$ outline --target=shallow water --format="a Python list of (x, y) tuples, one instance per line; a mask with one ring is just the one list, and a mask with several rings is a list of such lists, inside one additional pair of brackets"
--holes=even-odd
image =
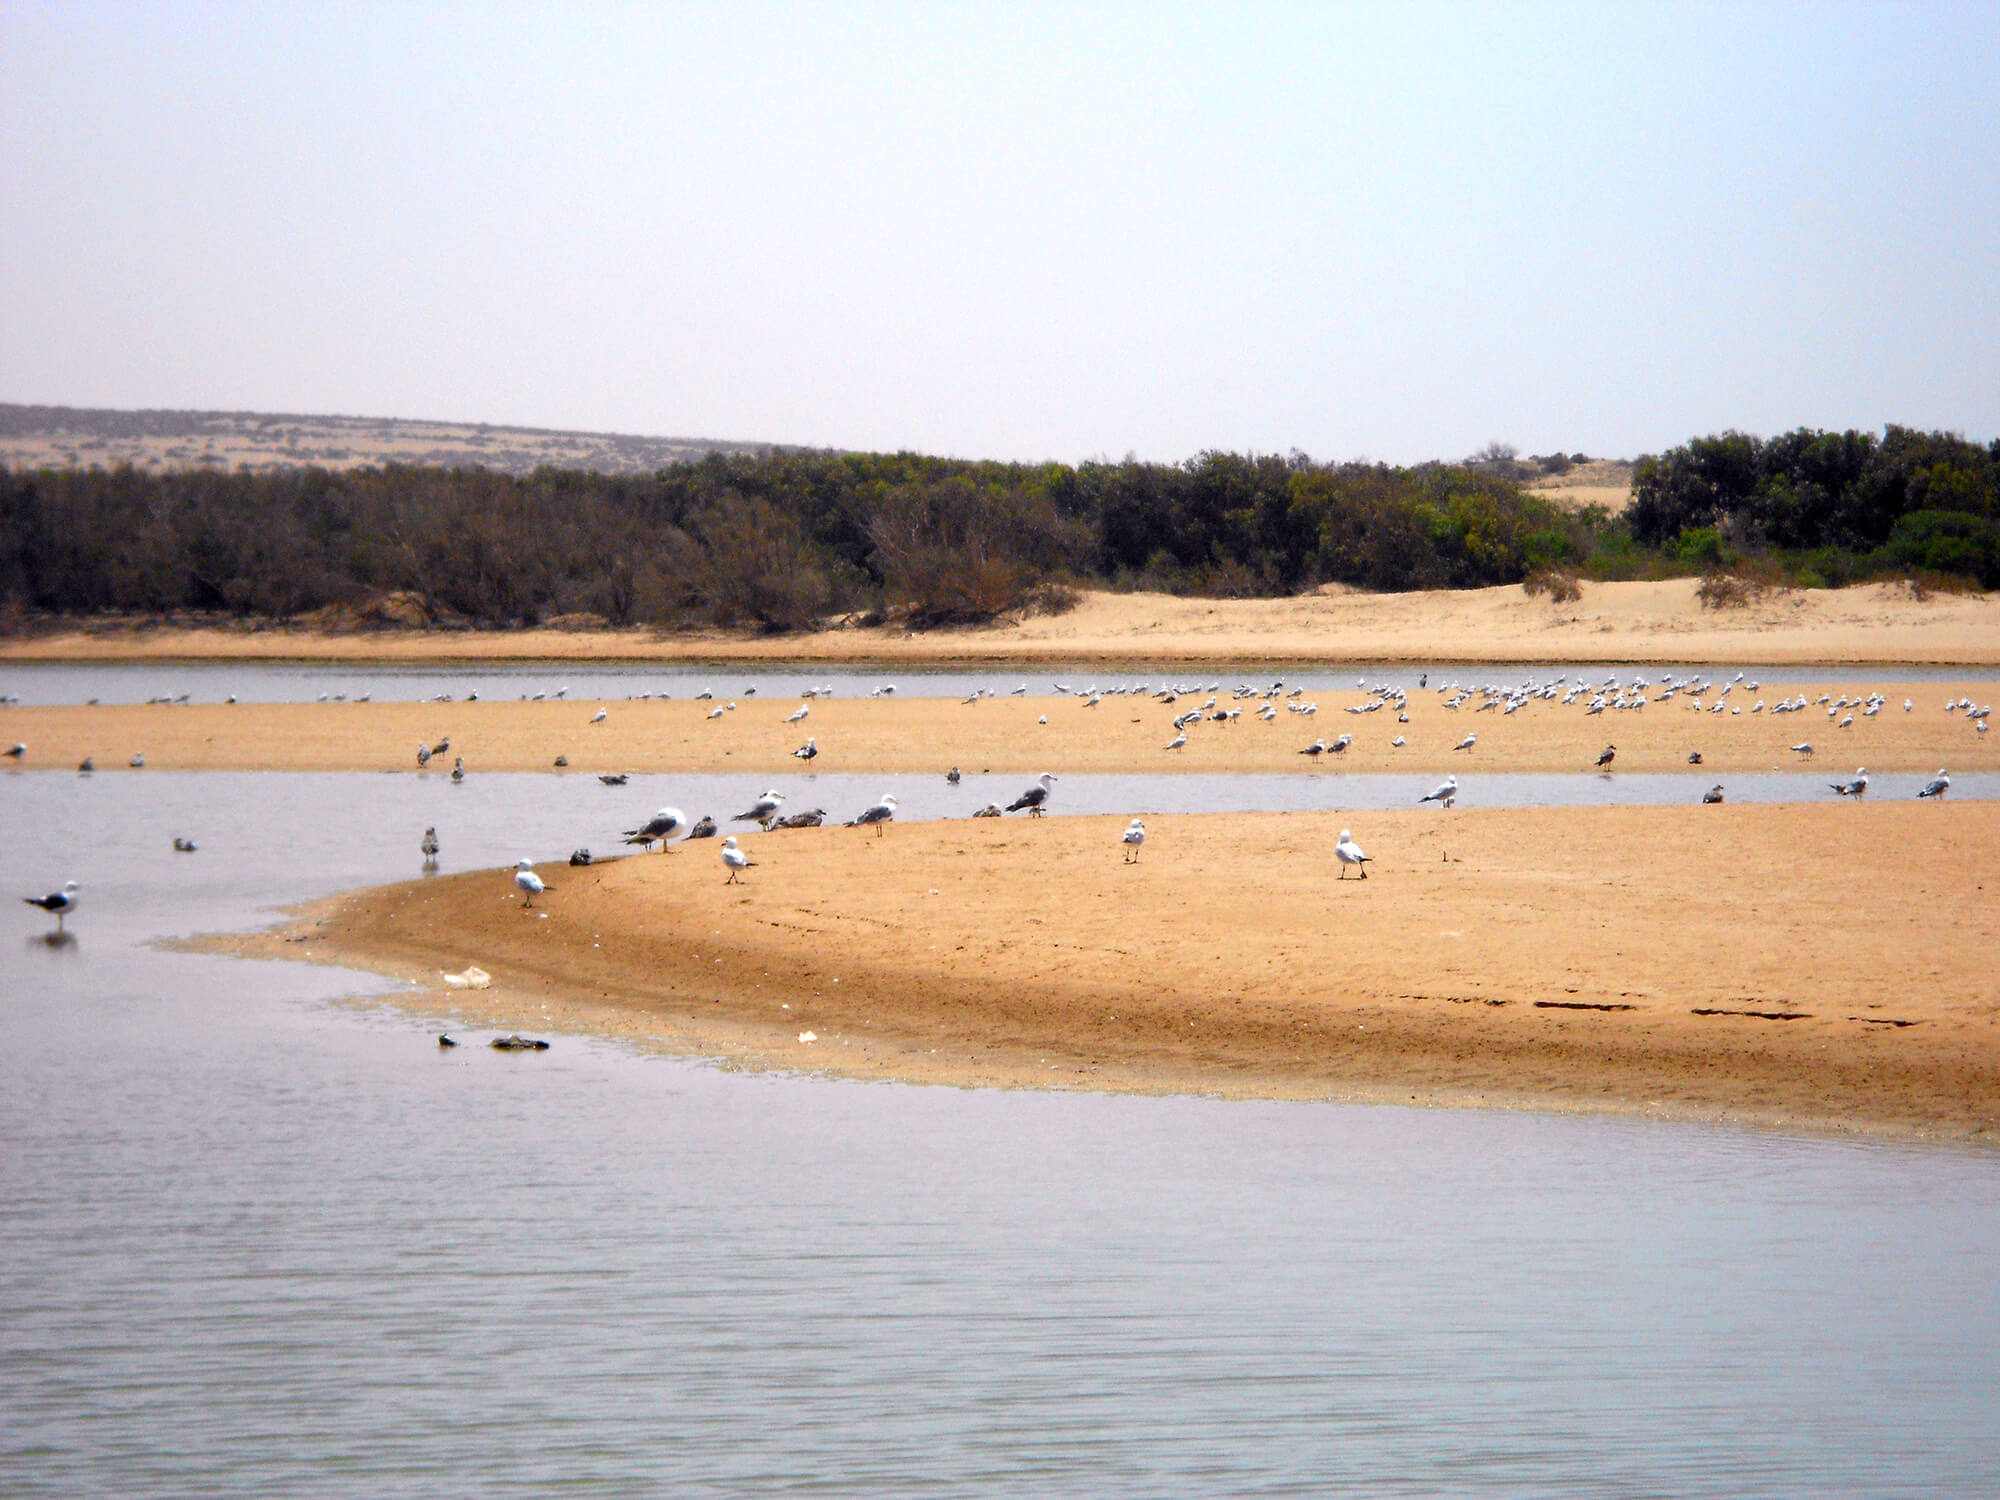
[[(44, 915), (17, 905), (3, 945), (8, 1036), (0, 1083), (0, 1491), (20, 1495), (581, 1491), (1520, 1494), (1967, 1494), (2000, 1492), (2000, 1157), (1627, 1122), (1465, 1112), (949, 1090), (734, 1074), (564, 1037), (545, 1055), (439, 1050), (421, 1020), (330, 1000), (381, 983), (332, 971), (156, 951), (151, 937), (255, 923), (259, 907), (414, 873), (414, 832), (463, 799), (446, 845), (447, 868), (570, 843), (576, 816), (617, 795), (580, 778), (488, 777), (459, 788), (407, 776), (146, 776), (0, 778), (0, 883), (17, 892), (83, 880), (72, 945), (43, 943)], [(177, 857), (168, 838), (198, 824), (203, 851)]]
[(191, 702), (313, 702), (328, 698), (418, 701), (449, 695), (456, 700), (511, 701), (563, 691), (571, 702), (616, 701), (643, 694), (686, 699), (708, 690), (725, 699), (750, 693), (785, 698), (829, 686), (841, 698), (864, 697), (889, 684), (899, 697), (962, 697), (976, 690), (1041, 698), (1057, 696), (1057, 683), (1074, 689), (1180, 685), (1190, 691), (1229, 693), (1239, 684), (1265, 689), (1278, 679), (1311, 695), (1351, 693), (1359, 682), (1419, 690), (1419, 681), (1514, 684), (1530, 679), (1602, 682), (1611, 675), (1628, 682), (1637, 673), (1658, 684), (1669, 673), (1727, 683), (1739, 672), (1770, 687), (1787, 682), (1889, 685), (1900, 682), (2000, 681), (2000, 673), (1989, 667), (1779, 667), (1535, 664), (1443, 664), (1426, 667), (1307, 664), (1020, 665), (969, 669), (844, 668), (702, 663), (578, 663), (505, 663), (470, 667), (223, 663), (163, 664), (0, 663), (0, 696), (32, 705), (128, 704), (186, 697)]

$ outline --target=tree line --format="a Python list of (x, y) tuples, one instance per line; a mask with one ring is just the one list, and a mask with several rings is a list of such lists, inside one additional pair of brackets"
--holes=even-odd
[(1764, 441), (1734, 433), (1698, 439), (1638, 465), (1632, 504), (1622, 515), (1557, 506), (1484, 461), (1394, 466), (1209, 451), (1182, 463), (1009, 464), (922, 456), (794, 451), (713, 456), (639, 475), (408, 466), (258, 473), (120, 468), (0, 469), (0, 601), (13, 615), (199, 611), (278, 619), (400, 596), (431, 620), (514, 626), (585, 613), (621, 625), (734, 625), (777, 631), (807, 628), (831, 614), (891, 615), (923, 627), (1060, 604), (1076, 584), (1224, 596), (1284, 595), (1334, 581), (1377, 591), (1473, 587), (1573, 575), (1616, 577), (1711, 569), (1775, 555), (1799, 582), (1837, 582), (1892, 567), (2000, 584), (1996, 494), (2000, 447), (1890, 427), (1882, 437), (1802, 431)]

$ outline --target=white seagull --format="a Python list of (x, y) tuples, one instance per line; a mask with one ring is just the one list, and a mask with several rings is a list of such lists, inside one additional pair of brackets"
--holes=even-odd
[(1362, 880), (1367, 878), (1365, 865), (1370, 859), (1352, 839), (1350, 830), (1342, 829), (1334, 852), (1341, 866), (1340, 878), (1344, 879), (1346, 866), (1351, 865), (1358, 867)]
[(895, 795), (885, 793), (877, 801), (857, 816), (852, 826), (875, 825), (879, 837), (882, 833), (884, 825), (893, 820), (898, 799)]
[(1012, 803), (1004, 811), (1027, 810), (1032, 818), (1041, 816), (1051, 793), (1052, 784), (1058, 779), (1053, 773), (1042, 773), (1038, 779), (1038, 784), (1027, 789)]
[(762, 822), (776, 814), (780, 805), (784, 799), (784, 795), (774, 790), (767, 790), (745, 813), (736, 815), (730, 820), (741, 821)]
[(657, 842), (662, 845), (663, 852), (670, 852), (669, 841), (673, 835), (688, 826), (685, 814), (680, 810), (671, 806), (662, 808), (642, 827), (624, 832), (623, 841), (628, 844), (647, 845)]
[(608, 710), (601, 705), (589, 721), (591, 725), (602, 723), (608, 718)]
[(1130, 863), (1137, 861), (1139, 851), (1145, 840), (1146, 835), (1143, 821), (1135, 816), (1122, 835), (1122, 842), (1125, 847), (1125, 862)]
[(1802, 742), (1789, 748), (1806, 759), (1812, 757), (1814, 753), (1814, 746), (1809, 742)]
[(1925, 785), (1916, 795), (1920, 798), (1943, 798), (1950, 787), (1950, 778), (1942, 766), (1936, 776)]
[(1468, 751), (1473, 748), (1476, 743), (1476, 733), (1468, 733), (1459, 743), (1452, 747), (1454, 751)]
[(798, 709), (783, 721), (787, 724), (793, 724), (804, 720), (809, 715), (809, 704), (801, 703)]
[(736, 836), (725, 837), (720, 851), (721, 859), (730, 872), (725, 883), (741, 883), (739, 877), (743, 869), (755, 866), (756, 862), (752, 860), (739, 848)]
[(1168, 751), (1178, 750), (1185, 747), (1187, 740), (1186, 735), (1183, 731), (1163, 748)]
[(1454, 804), (1458, 788), (1456, 782), (1455, 776), (1450, 776), (1431, 793), (1419, 799), (1420, 804), (1435, 801), (1448, 808)]
[(548, 889), (542, 880), (534, 871), (530, 859), (523, 858), (518, 862), (514, 879), (516, 885), (523, 893), (524, 898), (523, 905), (524, 910), (531, 908), (533, 898)]
[(77, 881), (68, 881), (61, 890), (42, 897), (23, 898), (25, 903), (37, 906), (57, 916), (59, 934), (63, 929), (63, 918), (77, 906), (79, 899)]

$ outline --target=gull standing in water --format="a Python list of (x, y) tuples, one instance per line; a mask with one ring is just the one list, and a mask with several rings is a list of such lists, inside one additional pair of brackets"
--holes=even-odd
[(26, 904), (34, 905), (58, 917), (58, 933), (63, 932), (63, 923), (65, 916), (76, 908), (79, 900), (77, 881), (67, 881), (61, 890), (41, 897), (22, 898)]
[(1916, 795), (1920, 798), (1932, 798), (1943, 799), (1950, 786), (1950, 778), (1942, 766), (1936, 776), (1925, 785)]
[(420, 847), (426, 866), (434, 866), (438, 858), (440, 847), (435, 826), (425, 829)]
[(1702, 799), (1704, 806), (1724, 803), (1724, 788), (1722, 784), (1716, 784), (1705, 793)]
[(761, 823), (776, 814), (780, 805), (784, 799), (784, 795), (774, 790), (767, 790), (745, 813), (734, 816), (730, 821), (748, 821)]
[(1340, 878), (1344, 880), (1346, 867), (1352, 865), (1358, 867), (1362, 880), (1367, 878), (1365, 865), (1370, 859), (1353, 840), (1349, 830), (1342, 829), (1334, 851), (1341, 866)]
[(1125, 862), (1132, 863), (1137, 861), (1140, 848), (1143, 844), (1146, 836), (1143, 821), (1135, 816), (1122, 835), (1122, 842), (1125, 848)]
[(725, 838), (720, 851), (721, 859), (730, 872), (724, 884), (741, 883), (739, 878), (741, 870), (755, 866), (756, 862), (750, 859), (738, 846), (737, 837), (732, 835)]
[(1859, 767), (1853, 779), (1844, 783), (1829, 784), (1830, 789), (1835, 790), (1838, 795), (1859, 800), (1864, 798), (1869, 782), (1865, 767)]
[(669, 841), (674, 834), (688, 825), (683, 811), (672, 807), (663, 807), (641, 828), (625, 831), (622, 838), (625, 843), (645, 846), (656, 842), (660, 843), (664, 852), (671, 852)]
[(1449, 777), (1431, 793), (1419, 799), (1421, 803), (1436, 801), (1446, 808), (1453, 806), (1458, 789), (1455, 776)]
[(1032, 817), (1040, 817), (1050, 796), (1053, 783), (1058, 779), (1053, 773), (1042, 773), (1038, 778), (1037, 784), (1027, 789), (1004, 810), (1010, 812), (1026, 809)]
[(962, 775), (960, 768), (955, 764), (946, 775), (946, 779), (949, 785), (957, 786), (961, 783)]
[(534, 871), (530, 859), (523, 858), (517, 864), (514, 882), (524, 895), (523, 910), (531, 909), (533, 897), (549, 889)]
[(884, 825), (893, 820), (898, 799), (892, 794), (883, 794), (878, 801), (859, 814), (851, 826), (875, 826), (879, 837), (882, 833)]

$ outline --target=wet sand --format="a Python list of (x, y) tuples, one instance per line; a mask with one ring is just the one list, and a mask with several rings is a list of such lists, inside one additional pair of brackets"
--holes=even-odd
[[(415, 881), (324, 902), (281, 932), (221, 941), (231, 951), (345, 963), (423, 979), (413, 1004), (458, 1007), (471, 1023), (605, 1033), (748, 1065), (961, 1085), (1056, 1087), (1574, 1110), (1981, 1142), (2000, 1130), (2000, 890), (1989, 870), (2000, 806), (1904, 804), (1599, 809), (1156, 817), (1137, 865), (1122, 864), (1121, 819), (1059, 818), (797, 831), (748, 841), (757, 866), (727, 886), (712, 843), (577, 869), (551, 865), (543, 916), (524, 911), (506, 870)], [(1346, 820), (1373, 858), (1370, 880), (1338, 880), (1331, 847)], [(496, 977), (488, 992), (436, 992), (437, 972), (473, 962)]]
[(335, 633), (305, 629), (195, 629), (105, 626), (0, 640), (0, 660), (273, 660), (419, 662), (530, 660), (710, 661), (929, 664), (1004, 662), (1548, 662), (2000, 664), (2000, 595), (1937, 595), (1918, 601), (1901, 584), (1777, 593), (1741, 609), (1706, 611), (1695, 597), (1696, 579), (1659, 582), (1585, 584), (1579, 602), (1556, 605), (1512, 587), (1384, 595), (1335, 586), (1287, 600), (1219, 600), (1090, 590), (1070, 613), (924, 633), (850, 626), (782, 637), (711, 631), (395, 631)]
[[(817, 745), (812, 771), (938, 775), (955, 763), (968, 772), (1261, 772), (1266, 773), (1584, 771), (1612, 744), (1615, 771), (1688, 771), (1695, 752), (1706, 775), (1810, 767), (1834, 773), (2000, 770), (2000, 735), (1978, 735), (1962, 716), (1943, 713), (1947, 697), (1992, 701), (1993, 682), (1900, 682), (1887, 672), (1878, 682), (1819, 685), (1767, 682), (1758, 695), (1739, 685), (1726, 701), (1743, 713), (1696, 711), (1686, 697), (1587, 717), (1583, 705), (1533, 701), (1513, 714), (1449, 708), (1435, 691), (1412, 693), (1405, 725), (1392, 707), (1357, 715), (1344, 710), (1369, 700), (1358, 690), (1316, 694), (1316, 715), (1280, 710), (1275, 723), (1256, 720), (1257, 699), (1221, 703), (1245, 709), (1239, 721), (1189, 725), (1185, 748), (1168, 752), (1174, 718), (1206, 700), (1106, 697), (1094, 708), (1077, 699), (815, 699), (802, 723), (786, 723), (801, 700), (773, 697), (740, 698), (716, 720), (707, 715), (725, 701), (607, 702), (605, 722), (592, 724), (598, 701), (543, 702), (154, 705), (11, 708), (0, 717), (0, 732), (29, 746), (24, 766), (69, 769), (90, 755), (101, 772), (121, 769), (140, 751), (151, 770), (417, 771), (416, 745), (450, 739), (451, 751), (430, 764), (434, 775), (462, 755), (469, 771), (546, 771), (563, 755), (571, 773), (806, 773), (792, 753), (811, 735)], [(1889, 695), (1890, 706), (1842, 731), (1819, 707), (1783, 716), (1750, 712), (1756, 700), (1800, 692), (1855, 697), (1871, 686)], [(1347, 733), (1354, 743), (1340, 755), (1302, 756), (1302, 747)], [(1802, 742), (1816, 747), (1811, 761), (1789, 748)], [(1470, 751), (1453, 749), (1469, 733), (1478, 737)]]

